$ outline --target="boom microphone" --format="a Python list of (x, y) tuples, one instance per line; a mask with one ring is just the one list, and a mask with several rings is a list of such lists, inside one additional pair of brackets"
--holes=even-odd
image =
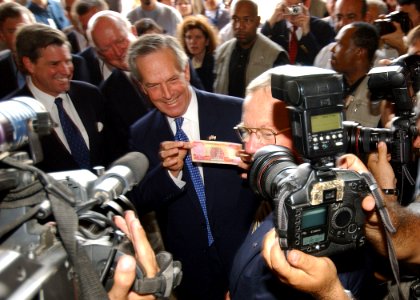
[(105, 203), (117, 198), (133, 188), (132, 187), (140, 182), (143, 178), (148, 168), (149, 164), (148, 160), (145, 155), (139, 152), (130, 152), (114, 162), (109, 170), (97, 180), (92, 192), (93, 198), (98, 200), (102, 203)]

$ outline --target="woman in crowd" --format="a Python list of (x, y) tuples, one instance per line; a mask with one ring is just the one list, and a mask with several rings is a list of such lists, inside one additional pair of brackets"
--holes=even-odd
[(190, 57), (191, 63), (200, 78), (201, 81), (204, 86), (205, 90), (211, 92), (213, 89), (214, 76), (213, 72), (214, 66), (214, 58), (213, 54), (217, 44), (217, 39), (214, 30), (207, 20), (204, 16), (197, 15), (195, 16), (190, 16), (184, 19), (183, 22), (178, 25), (178, 38), (188, 56)]

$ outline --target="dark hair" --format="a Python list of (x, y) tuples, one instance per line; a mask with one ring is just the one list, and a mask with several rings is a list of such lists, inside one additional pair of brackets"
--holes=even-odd
[(136, 29), (138, 37), (139, 36), (149, 32), (153, 30), (156, 33), (164, 33), (164, 32), (163, 28), (156, 23), (153, 19), (149, 18), (141, 18), (140, 20), (136, 21), (134, 25)]
[(178, 26), (177, 33), (179, 42), (180, 42), (184, 49), (187, 54), (190, 55), (185, 42), (185, 36), (188, 31), (193, 29), (197, 29), (201, 30), (204, 35), (209, 42), (206, 51), (208, 53), (213, 53), (217, 46), (217, 37), (215, 32), (213, 28), (209, 23), (207, 18), (201, 15), (189, 16), (184, 19)]
[(176, 66), (178, 70), (183, 71), (188, 63), (188, 57), (184, 51), (181, 46), (175, 38), (171, 36), (163, 34), (146, 34), (141, 36), (134, 42), (130, 46), (127, 53), (127, 58), (130, 71), (136, 79), (142, 82), (142, 79), (140, 73), (137, 68), (136, 61), (137, 57), (143, 57), (161, 50), (164, 49), (170, 49), (173, 53), (175, 57), (176, 61)]
[(84, 14), (88, 13), (91, 9), (96, 8), (100, 11), (104, 10), (108, 10), (108, 3), (103, 0), (76, 0), (73, 4), (71, 9), (71, 13), (73, 17), (83, 16)]
[(50, 45), (59, 45), (57, 46), (67, 45), (71, 49), (70, 43), (68, 41), (64, 33), (45, 24), (36, 23), (29, 25), (25, 25), (19, 28), (16, 35), (16, 49), (18, 60), (19, 67), (23, 67), (22, 60), (23, 57), (27, 57), (31, 60), (34, 64), (40, 56), (40, 50), (45, 48)]
[(371, 63), (374, 58), (376, 50), (378, 49), (379, 43), (379, 35), (375, 27), (369, 23), (363, 22), (355, 22), (351, 23), (351, 27), (356, 28), (352, 36), (353, 43), (358, 47), (362, 48), (367, 50), (368, 59)]
[(0, 4), (0, 27), (2, 27), (4, 22), (9, 18), (16, 18), (20, 17), (26, 14), (35, 24), (35, 19), (31, 11), (27, 8), (26, 7), (15, 2), (8, 2)]

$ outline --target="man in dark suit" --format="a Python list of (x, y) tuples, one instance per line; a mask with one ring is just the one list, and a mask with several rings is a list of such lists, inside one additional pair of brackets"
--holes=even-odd
[[(235, 256), (229, 280), (229, 288), (231, 300), (256, 299), (274, 300), (279, 299), (314, 299), (310, 295), (300, 292), (280, 282), (267, 266), (261, 255), (264, 236), (274, 227), (273, 214), (270, 213), (272, 205), (271, 199), (265, 199), (262, 204), (256, 216), (255, 222)], [(239, 165), (247, 172), (255, 152), (265, 145), (279, 145), (294, 150), (291, 127), (285, 103), (272, 97), (271, 88), (271, 76), (276, 73), (276, 67), (262, 74), (250, 83), (247, 88), (247, 94), (243, 105), (242, 116), (242, 123), (236, 127), (243, 140), (245, 155), (240, 155), (243, 160)], [(366, 280), (366, 268), (362, 253), (346, 253), (346, 262), (350, 254), (352, 258), (350, 267), (343, 262), (342, 257), (338, 257), (335, 261), (342, 285), (356, 296), (360, 296), (363, 284)], [(300, 159), (296, 157), (296, 163)], [(269, 180), (267, 177), (261, 180)]]
[(125, 17), (114, 11), (107, 10), (96, 13), (89, 22), (88, 29), (88, 36), (97, 53), (103, 61), (102, 66), (114, 69), (100, 86), (100, 89), (106, 100), (106, 116), (114, 137), (113, 144), (108, 145), (110, 157), (110, 160), (114, 160), (129, 151), (128, 143), (129, 139), (129, 127), (149, 110), (150, 105), (147, 99), (141, 92), (136, 81), (130, 74), (126, 60), (127, 52), (130, 42), (135, 41), (134, 28)]
[(253, 218), (257, 204), (255, 198), (239, 176), (237, 166), (228, 165), (204, 164), (199, 166), (192, 164), (187, 153), (191, 146), (186, 140), (215, 139), (222, 141), (240, 142), (232, 128), (239, 120), (241, 111), (242, 99), (209, 93), (193, 89), (189, 83), (190, 75), (187, 56), (177, 41), (172, 36), (149, 34), (139, 38), (129, 49), (129, 68), (139, 81), (142, 88), (156, 108), (131, 126), (131, 146), (133, 150), (142, 152), (148, 157), (150, 165), (147, 174), (136, 190), (133, 200), (139, 212), (144, 213), (155, 210), (162, 233), (165, 248), (173, 254), (174, 258), (182, 262), (184, 277), (177, 291), (178, 299), (223, 299), (227, 289), (227, 279), (234, 254), (245, 236)]
[(18, 60), (28, 76), (26, 85), (11, 96), (30, 96), (42, 103), (51, 116), (53, 121), (58, 124), (51, 134), (42, 138), (41, 143), (44, 154), (44, 159), (38, 166), (46, 172), (59, 171), (84, 168), (89, 169), (97, 165), (105, 165), (104, 156), (104, 115), (103, 99), (98, 89), (92, 85), (85, 83), (71, 80), (73, 72), (73, 65), (71, 59), (70, 46), (64, 34), (60, 31), (43, 24), (34, 24), (21, 27), (17, 32), (16, 47)]
[(312, 65), (317, 54), (323, 47), (333, 41), (335, 34), (333, 28), (326, 22), (318, 18), (309, 15), (309, 11), (305, 5), (303, 0), (282, 0), (277, 6), (272, 16), (262, 27), (261, 32), (265, 35), (288, 51), (291, 64), (306, 65)]
[[(25, 75), (20, 71), (16, 62), (16, 55), (15, 38), (17, 27), (27, 24), (31, 24), (35, 23), (35, 19), (33, 15), (26, 7), (14, 2), (9, 2), (7, 3), (0, 4), (0, 39), (4, 41), (8, 49), (4, 50), (0, 53), (0, 99), (5, 97), (25, 84)], [(73, 78), (74, 80), (89, 81), (86, 63), (82, 57), (76, 55), (72, 55), (73, 65), (74, 65)]]

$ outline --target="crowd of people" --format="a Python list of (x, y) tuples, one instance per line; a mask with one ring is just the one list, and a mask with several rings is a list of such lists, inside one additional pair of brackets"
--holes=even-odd
[[(137, 259), (127, 256), (119, 260), (113, 287), (109, 292), (110, 299), (153, 299), (154, 295), (138, 295), (130, 290), (135, 274), (136, 261), (143, 266), (147, 277), (153, 277), (159, 271), (153, 251), (164, 248), (182, 263), (183, 279), (171, 296), (175, 299), (384, 299), (398, 294), (398, 287), (388, 273), (386, 239), (373, 198), (366, 195), (361, 204), (367, 218), (364, 227), (368, 243), (365, 247), (334, 257), (316, 257), (298, 250), (281, 251), (273, 217), (272, 205), (252, 192), (246, 179), (255, 153), (266, 145), (286, 146), (301, 161), (294, 145), (293, 129), (286, 103), (272, 96), (272, 77), (282, 66), (291, 65), (334, 71), (342, 75), (344, 119), (369, 128), (392, 128), (397, 111), (391, 98), (370, 100), (369, 73), (373, 67), (390, 65), (399, 56), (420, 55), (420, 3), (415, 0), (325, 0), (279, 0), (270, 18), (263, 21), (260, 16), (261, 2), (249, 0), (177, 0), (171, 1), (141, 0), (126, 14), (122, 13), (121, 1), (103, 0), (44, 0), (4, 1), (0, 5), (0, 102), (20, 96), (33, 97), (45, 106), (56, 126), (48, 136), (40, 137), (45, 159), (35, 165), (45, 172), (52, 172), (108, 166), (119, 157), (131, 151), (143, 152), (149, 160), (149, 168), (144, 178), (128, 196), (140, 216), (152, 213), (159, 230), (159, 241), (150, 243), (134, 212), (127, 212), (126, 218), (116, 218), (115, 223), (132, 239)], [(406, 187), (399, 181), (400, 171), (390, 164), (386, 144), (382, 142), (370, 154), (361, 158), (348, 153), (337, 160), (336, 167), (362, 172), (371, 172), (375, 178), (396, 232), (391, 238), (398, 260), (402, 264), (401, 281), (410, 283), (419, 278), (418, 268), (420, 253), (417, 240), (420, 217), (416, 200), (420, 179), (411, 192), (398, 193), (408, 199), (401, 200), (395, 191)], [(192, 141), (207, 140), (242, 144), (244, 149), (237, 153), (239, 161), (236, 165), (195, 163), (191, 159)], [(407, 96), (417, 115), (420, 66), (406, 66)], [(420, 148), (420, 137), (410, 135), (412, 148)], [(407, 169), (416, 171), (417, 159), (414, 154)], [(402, 289), (403, 297), (408, 297), (408, 289)]]

